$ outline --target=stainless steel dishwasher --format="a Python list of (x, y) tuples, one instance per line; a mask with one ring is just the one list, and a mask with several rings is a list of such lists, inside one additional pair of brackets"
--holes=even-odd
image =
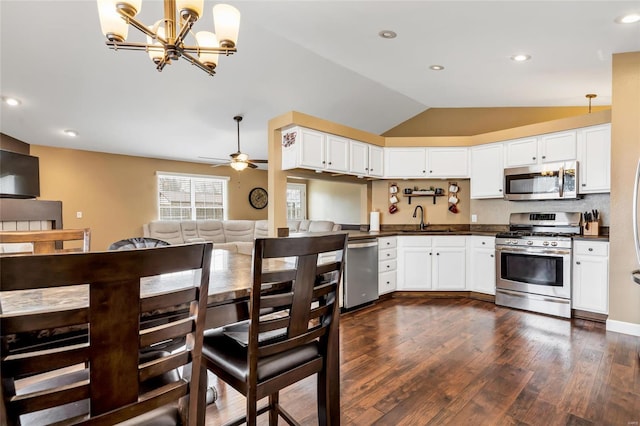
[(345, 267), (344, 292), (344, 309), (350, 309), (371, 302), (378, 299), (378, 244), (377, 239), (371, 239), (359, 240), (348, 243)]

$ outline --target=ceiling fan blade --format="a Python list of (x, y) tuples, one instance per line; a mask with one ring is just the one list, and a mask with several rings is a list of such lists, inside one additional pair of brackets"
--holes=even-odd
[(260, 159), (252, 159), (247, 161), (259, 164), (264, 164), (268, 163), (268, 160)]
[(211, 165), (212, 168), (223, 166), (229, 166), (229, 164), (227, 161), (226, 163), (222, 163), (214, 164)]
[(251, 162), (247, 162), (248, 167), (254, 169), (259, 167)]
[(227, 159), (211, 157), (202, 156), (198, 156), (198, 158), (209, 160), (213, 160), (223, 162), (228, 162), (229, 160)]

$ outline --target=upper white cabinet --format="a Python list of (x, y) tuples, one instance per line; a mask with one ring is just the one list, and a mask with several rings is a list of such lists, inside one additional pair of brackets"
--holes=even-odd
[(470, 149), (470, 196), (473, 199), (488, 198), (502, 198), (504, 182), (503, 176), (504, 160), (504, 145), (501, 143), (490, 144), (475, 146)]
[(384, 169), (383, 165), (384, 161), (383, 148), (365, 143), (351, 140), (349, 143), (349, 173), (361, 176), (373, 176), (382, 177)]
[(514, 140), (505, 142), (505, 167), (516, 167), (537, 164), (538, 158), (538, 139), (534, 137), (532, 138), (527, 138)]
[(577, 154), (576, 131), (567, 131), (563, 132), (553, 133), (540, 136), (539, 147), (540, 163), (546, 163), (567, 161), (571, 161), (577, 159)]
[(534, 137), (519, 139), (505, 142), (505, 167), (516, 167), (548, 163), (577, 160), (577, 142), (576, 131), (571, 131), (559, 132), (542, 135)]
[(395, 148), (384, 148), (384, 157), (385, 171), (384, 176), (388, 178), (423, 178), (427, 177), (427, 149), (418, 147), (409, 147)]
[(310, 129), (299, 127), (293, 127), (283, 132), (282, 149), (282, 170), (298, 167), (319, 170), (342, 172), (348, 172), (349, 139), (348, 139)]
[(469, 149), (466, 147), (439, 147), (435, 148), (427, 148), (427, 161), (428, 167), (427, 178), (462, 178), (469, 177)]
[(579, 129), (577, 133), (579, 184), (579, 193), (585, 194), (590, 193), (610, 192), (610, 173), (611, 151), (611, 127), (609, 123), (603, 125), (593, 126)]

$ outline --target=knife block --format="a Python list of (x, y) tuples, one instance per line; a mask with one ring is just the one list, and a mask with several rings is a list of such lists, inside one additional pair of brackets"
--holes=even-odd
[(583, 230), (583, 235), (592, 235), (596, 236), (599, 235), (599, 221), (591, 221), (593, 222), (588, 222), (584, 225)]

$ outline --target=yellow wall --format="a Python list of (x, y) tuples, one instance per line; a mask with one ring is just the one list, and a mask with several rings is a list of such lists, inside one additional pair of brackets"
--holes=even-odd
[[(372, 208), (380, 211), (380, 224), (385, 225), (412, 224), (419, 225), (419, 216), (412, 218), (413, 213), (417, 205), (422, 205), (424, 212), (424, 221), (433, 224), (469, 224), (470, 192), (469, 179), (452, 179), (450, 180), (393, 180), (373, 181), (372, 186)], [(445, 196), (436, 198), (436, 205), (433, 204), (433, 197), (411, 197), (411, 204), (408, 203), (409, 199), (402, 194), (405, 188), (431, 189), (430, 186), (443, 188)], [(457, 214), (448, 211), (447, 191), (449, 182), (456, 182), (459, 187), (458, 196), (459, 200)], [(388, 209), (390, 204), (389, 183), (397, 183), (399, 190), (397, 206), (398, 212), (391, 214)]]
[[(252, 208), (248, 201), (249, 190), (257, 186), (267, 188), (267, 172), (260, 170), (248, 170), (237, 172), (226, 166), (214, 168), (204, 164), (164, 160), (31, 145), (31, 154), (40, 158), (41, 200), (60, 200), (63, 204), (63, 223), (65, 228), (91, 228), (92, 234), (91, 250), (105, 250), (113, 242), (121, 239), (142, 235), (142, 225), (157, 218), (157, 196), (156, 171), (222, 176), (230, 176), (228, 199), (228, 219), (267, 219), (267, 209), (257, 210)], [(78, 210), (84, 215), (81, 219), (75, 218)]]
[[(447, 136), (469, 136), (522, 126), (534, 123), (540, 123), (568, 117), (588, 114), (588, 103), (586, 98), (584, 107), (513, 107), (491, 108), (430, 108), (393, 128), (384, 133), (383, 136), (390, 137), (412, 137), (417, 136), (424, 137)], [(609, 106), (592, 106), (593, 112), (612, 108)]]
[(640, 158), (640, 52), (613, 55), (613, 96), (612, 125), (611, 210), (609, 291), (610, 297), (610, 306), (609, 319), (636, 324), (640, 327), (640, 287), (631, 280), (630, 274), (632, 270), (640, 268), (635, 259), (635, 254), (632, 230), (632, 196), (636, 165)]

